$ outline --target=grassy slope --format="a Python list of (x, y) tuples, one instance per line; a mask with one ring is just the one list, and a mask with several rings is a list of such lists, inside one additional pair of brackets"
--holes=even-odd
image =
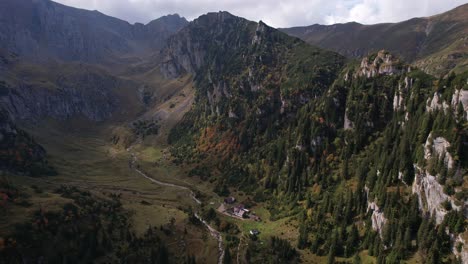
[[(166, 242), (176, 255), (183, 257), (180, 253), (184, 248), (183, 239), (190, 254), (196, 255), (198, 260), (204, 263), (210, 263), (217, 258), (217, 244), (203, 227), (198, 227), (188, 224), (187, 214), (180, 209), (195, 205), (185, 191), (161, 186), (151, 183), (134, 172), (129, 166), (130, 155), (125, 149), (111, 145), (110, 138), (113, 126), (125, 126), (125, 123), (96, 124), (77, 118), (72, 122), (65, 124), (50, 120), (39, 126), (25, 126), (27, 130), (48, 150), (51, 164), (57, 168), (59, 175), (47, 178), (32, 178), (21, 176), (8, 176), (15, 186), (21, 186), (21, 190), (29, 195), (33, 203), (30, 207), (12, 206), (8, 208), (6, 218), (0, 218), (0, 237), (6, 234), (16, 223), (20, 223), (29, 218), (33, 212), (42, 206), (49, 210), (59, 210), (68, 200), (52, 193), (54, 189), (62, 184), (69, 184), (98, 193), (120, 193), (125, 208), (134, 212), (134, 225), (136, 232), (140, 234), (144, 232), (148, 226), (154, 226), (167, 225), (172, 217), (176, 219), (176, 235), (164, 237)], [(178, 168), (171, 166), (162, 166), (151, 175), (163, 179), (174, 178), (180, 173)], [(142, 152), (141, 157), (145, 163), (152, 161), (154, 156), (159, 154), (162, 149), (139, 147)], [(183, 100), (177, 96), (169, 101), (174, 101), (175, 107), (166, 110), (170, 113), (177, 110), (179, 111), (169, 116), (174, 118), (184, 113)], [(184, 82), (185, 86), (179, 88), (189, 93), (190, 82)], [(31, 188), (32, 184), (37, 186), (44, 191), (38, 194)], [(164, 104), (156, 109), (165, 109)], [(142, 201), (150, 204), (145, 206)], [(188, 234), (184, 235), (185, 227)]]
[[(118, 96), (127, 102), (128, 110), (107, 123), (95, 124), (76, 116), (72, 122), (62, 122), (51, 120), (45, 121), (38, 125), (22, 125), (47, 149), (51, 164), (57, 168), (59, 175), (46, 178), (32, 178), (21, 176), (8, 176), (8, 179), (24, 193), (30, 196), (31, 205), (27, 207), (12, 205), (7, 208), (7, 214), (0, 218), (0, 237), (11, 231), (14, 225), (31, 217), (32, 212), (42, 207), (48, 210), (58, 210), (69, 201), (53, 193), (54, 189), (62, 184), (72, 185), (98, 193), (121, 193), (125, 209), (132, 210), (135, 230), (140, 235), (150, 226), (167, 225), (173, 217), (176, 221), (176, 234), (163, 238), (172, 250), (183, 259), (180, 253), (185, 251), (183, 244), (187, 245), (189, 254), (195, 255), (200, 262), (209, 263), (217, 259), (217, 244), (203, 227), (189, 225), (186, 213), (181, 210), (195, 205), (185, 191), (161, 186), (151, 183), (134, 172), (129, 166), (130, 154), (123, 148), (112, 145), (110, 139), (115, 127), (127, 128), (127, 120), (132, 120), (143, 110), (135, 94), (134, 87), (118, 90)], [(191, 105), (193, 91), (190, 77), (170, 82), (163, 82), (160, 76), (149, 73), (140, 79), (147, 83), (155, 94), (155, 101), (148, 107), (149, 111), (144, 118), (150, 118), (162, 112), (166, 113), (162, 123), (163, 131), (167, 131), (172, 124), (178, 121)], [(162, 165), (154, 174), (162, 179), (173, 178), (180, 174), (178, 167)], [(149, 148), (145, 147), (137, 147), (142, 153), (143, 163), (162, 151), (158, 148)], [(39, 71), (30, 79), (36, 81), (42, 78), (48, 79), (47, 72)], [(145, 139), (152, 144), (163, 141), (162, 137)], [(33, 184), (43, 191), (39, 193), (32, 189)], [(27, 68), (24, 72), (35, 72), (35, 70)], [(55, 87), (43, 87), (51, 90)], [(188, 235), (183, 235), (186, 228)], [(131, 76), (134, 80), (139, 78)]]

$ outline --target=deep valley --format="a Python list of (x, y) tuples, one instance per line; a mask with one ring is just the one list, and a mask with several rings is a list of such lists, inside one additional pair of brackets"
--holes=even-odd
[(144, 24), (134, 24), (93, 11), (70, 7), (47, 0), (0, 0), (0, 263), (370, 263), (468, 263), (468, 37), (468, 3), (440, 15), (395, 23), (364, 25), (354, 23), (275, 29), (261, 21), (253, 22), (225, 11), (207, 13), (191, 21), (177, 15), (169, 15)]

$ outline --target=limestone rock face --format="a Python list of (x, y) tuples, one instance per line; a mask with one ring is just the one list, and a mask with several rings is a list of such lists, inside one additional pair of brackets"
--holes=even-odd
[(461, 90), (456, 90), (453, 96), (452, 97), (452, 101), (451, 103), (453, 107), (453, 109), (457, 109), (458, 105), (461, 104), (464, 110), (464, 114), (467, 120), (468, 120), (468, 90), (459, 89)]
[[(464, 233), (460, 234), (456, 237), (453, 239), (454, 243), (452, 249), (453, 254), (459, 258), (460, 258), (462, 262), (460, 263), (468, 263), (468, 241), (464, 238), (468, 235), (468, 231), (467, 231)], [(462, 245), (461, 251), (459, 252), (457, 248), (457, 247), (460, 242)]]
[(438, 93), (434, 93), (433, 97), (428, 99), (426, 109), (426, 111), (430, 112), (436, 110), (442, 110), (446, 111), (449, 107), (449, 106), (445, 101), (441, 101), (440, 96)]
[(372, 61), (372, 57), (365, 57), (361, 62), (360, 68), (357, 73), (358, 76), (364, 76), (369, 78), (374, 77), (378, 75), (390, 75), (399, 73), (403, 70), (398, 59), (394, 58), (391, 54), (381, 49)]
[(429, 214), (435, 218), (437, 224), (442, 223), (446, 214), (448, 213), (444, 207), (443, 209), (442, 203), (446, 201), (451, 203), (452, 210), (462, 211), (467, 218), (468, 216), (468, 205), (465, 203), (460, 206), (456, 205), (454, 198), (444, 193), (443, 187), (437, 180), (435, 176), (428, 174), (430, 173), (416, 166), (416, 174), (415, 179), (412, 186), (412, 192), (418, 196), (420, 209), (424, 212)]
[(423, 212), (426, 212), (435, 217), (436, 223), (441, 224), (447, 212), (441, 205), (444, 202), (448, 200), (452, 202), (452, 207), (457, 208), (448, 195), (443, 192), (443, 186), (438, 183), (435, 176), (430, 175), (427, 171), (419, 170), (416, 175), (412, 188), (412, 192), (418, 196), (420, 208)]
[(352, 121), (350, 120), (349, 119), (347, 113), (347, 109), (346, 109), (344, 117), (344, 129), (347, 130), (352, 129), (354, 125)]
[(434, 153), (439, 158), (444, 157), (444, 161), (448, 169), (449, 169), (453, 168), (454, 164), (454, 162), (453, 158), (448, 150), (450, 146), (450, 144), (446, 139), (442, 137), (438, 137), (432, 140), (432, 144), (431, 145), (432, 134), (432, 132), (428, 137), (424, 146), (425, 159), (427, 160), (431, 158)]
[(371, 218), (372, 224), (372, 228), (376, 231), (382, 236), (383, 229), (385, 224), (386, 224), (387, 220), (384, 215), (383, 211), (381, 211), (377, 204), (374, 202), (369, 202), (368, 200), (368, 206), (367, 211), (372, 210), (372, 214)]

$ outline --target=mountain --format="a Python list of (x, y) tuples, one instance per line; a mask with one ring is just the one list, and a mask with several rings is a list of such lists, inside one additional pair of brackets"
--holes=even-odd
[[(189, 23), (176, 15), (161, 18), (146, 25), (129, 23), (91, 11), (75, 9), (44, 0), (5, 0), (0, 3), (0, 165), (0, 263), (30, 262), (189, 263), (229, 263), (235, 255), (238, 263), (331, 263), (339, 262), (402, 263), (468, 263), (468, 191), (468, 71), (464, 71), (465, 6), (432, 18), (418, 18), (400, 23), (369, 26), (352, 24), (296, 29), (298, 36), (310, 29), (317, 47), (260, 22), (253, 22), (223, 11), (203, 15)], [(461, 53), (449, 60), (445, 54)], [(234, 212), (249, 217), (240, 220)]]
[(37, 61), (52, 58), (68, 61), (80, 61), (96, 63), (121, 61), (125, 56), (147, 54), (159, 48), (167, 37), (189, 23), (185, 19), (175, 15), (159, 18), (146, 25), (140, 24), (132, 25), (125, 21), (105, 15), (97, 11), (82, 10), (66, 6), (47, 0), (5, 0), (0, 3), (0, 48), (10, 51)]
[(73, 8), (47, 0), (5, 0), (0, 3), (0, 69), (0, 76), (3, 92), (0, 97), (1, 105), (15, 120), (40, 120), (50, 117), (64, 120), (73, 117), (81, 116), (94, 121), (103, 121), (112, 118), (116, 113), (126, 115), (139, 111), (143, 106), (140, 93), (156, 94), (151, 83), (131, 77), (142, 72), (127, 74), (123, 77), (121, 73), (140, 63), (145, 63), (157, 53), (167, 38), (189, 23), (177, 14), (161, 17), (145, 25), (139, 23), (132, 25), (125, 21), (105, 15), (97, 11), (91, 11)]
[(424, 18), (414, 18), (400, 23), (387, 23), (372, 25), (363, 25), (355, 22), (331, 25), (314, 25), (302, 27), (286, 28), (281, 30), (293, 36), (299, 37), (311, 44), (338, 52), (348, 57), (360, 58), (374, 52), (384, 49), (389, 51), (416, 65), (427, 72), (439, 75), (452, 71), (461, 72), (468, 69), (468, 37), (468, 3), (442, 14)]
[[(423, 262), (439, 263), (444, 258), (466, 258), (467, 249), (453, 240), (465, 241), (466, 231), (464, 222), (468, 214), (466, 203), (467, 150), (468, 136), (466, 128), (468, 113), (467, 73), (451, 74), (443, 80), (425, 73), (399, 56), (385, 50), (369, 54), (358, 63), (348, 62), (337, 54), (310, 46), (295, 38), (289, 37), (261, 22), (254, 23), (225, 12), (202, 15), (169, 39), (162, 51), (161, 72), (171, 78), (186, 74), (194, 75), (196, 95), (193, 107), (170, 133), (171, 152), (176, 163), (192, 169), (188, 173), (214, 184), (213, 191), (227, 197), (232, 190), (241, 190), (252, 197), (254, 203), (264, 203), (272, 220), (294, 217), (299, 219), (297, 247), (334, 261), (335, 256), (349, 258), (364, 248), (370, 255), (388, 263), (397, 263), (419, 252), (424, 255)], [(252, 242), (249, 248), (249, 261), (269, 258)]]
[[(268, 26), (262, 22), (256, 23), (232, 15), (227, 12), (219, 12), (201, 16), (169, 39), (166, 46), (162, 51), (162, 71), (166, 76), (175, 77), (181, 74), (193, 74), (195, 79), (196, 93), (194, 105), (183, 122), (180, 133), (201, 133), (197, 129), (216, 131), (221, 134), (226, 133), (233, 148), (248, 148), (257, 133), (278, 129), (304, 104), (323, 93), (336, 77), (345, 62), (344, 57), (334, 53), (315, 48), (296, 38), (292, 38), (281, 32)], [(207, 138), (207, 144), (217, 144), (221, 142), (209, 142), (212, 138)], [(172, 137), (180, 139), (177, 131)], [(279, 123), (269, 124), (275, 120)]]
[(134, 111), (138, 111), (138, 105), (131, 102), (138, 101), (138, 93), (133, 87), (143, 85), (139, 82), (120, 78), (97, 66), (79, 63), (34, 63), (17, 56), (13, 53), (0, 50), (0, 95), (0, 108), (6, 111), (15, 121), (26, 120), (41, 120), (49, 118), (64, 120), (76, 117), (84, 117), (89, 120), (98, 121), (109, 120), (116, 112), (120, 115)]

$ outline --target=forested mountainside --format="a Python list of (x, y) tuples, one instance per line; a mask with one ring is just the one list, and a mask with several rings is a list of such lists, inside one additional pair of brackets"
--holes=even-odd
[(46, 153), (43, 147), (36, 143), (34, 139), (24, 131), (16, 127), (14, 123), (10, 119), (8, 113), (0, 109), (0, 170), (9, 170), (33, 176), (46, 175), (50, 175), (55, 173), (53, 168), (48, 165), (46, 157)]
[(403, 58), (408, 62), (414, 62), (418, 67), (426, 72), (437, 75), (444, 75), (452, 70), (459, 73), (467, 70), (468, 64), (466, 47), (468, 40), (468, 19), (466, 15), (468, 11), (468, 5), (466, 4), (445, 13), (425, 18), (415, 18), (397, 23), (385, 23), (373, 25), (364, 25), (354, 22), (342, 24), (326, 25), (314, 25), (302, 27), (280, 29), (293, 36), (299, 37), (311, 44), (327, 49), (333, 50), (348, 57), (360, 58), (374, 52), (385, 49)]
[[(182, 71), (195, 74), (197, 94), (193, 108), (172, 131), (169, 139), (174, 145), (171, 152), (182, 163), (195, 164), (192, 174), (217, 183), (214, 191), (226, 196), (232, 186), (252, 194), (257, 202), (266, 201), (274, 220), (295, 214), (300, 220), (298, 246), (319, 255), (348, 257), (365, 248), (382, 263), (397, 263), (412, 256), (416, 251), (424, 253), (426, 263), (440, 263), (452, 254), (466, 258), (465, 237), (466, 198), (467, 148), (468, 73), (452, 74), (444, 79), (433, 77), (384, 50), (363, 59), (361, 64), (351, 63), (345, 66), (340, 56), (308, 46), (296, 39), (287, 37), (261, 23), (249, 23), (224, 12), (201, 17), (170, 39), (164, 53), (169, 58), (162, 69), (170, 76)], [(194, 49), (187, 48), (188, 36), (197, 35), (201, 38), (190, 43)], [(226, 51), (226, 43), (231, 43), (236, 48)], [(210, 31), (200, 29), (211, 22)]]
[[(466, 66), (467, 5), (437, 16), (413, 19), (405, 22), (364, 26), (357, 23), (276, 30), (262, 22), (253, 22), (226, 12), (209, 13), (189, 22), (177, 15), (162, 17), (146, 25), (129, 23), (97, 12), (72, 8), (46, 0), (1, 0), (0, 5), (0, 263), (58, 262), (153, 263), (251, 263), (468, 263), (467, 201), (468, 197), (468, 74)], [(240, 219), (225, 209), (248, 211), (252, 218)]]

